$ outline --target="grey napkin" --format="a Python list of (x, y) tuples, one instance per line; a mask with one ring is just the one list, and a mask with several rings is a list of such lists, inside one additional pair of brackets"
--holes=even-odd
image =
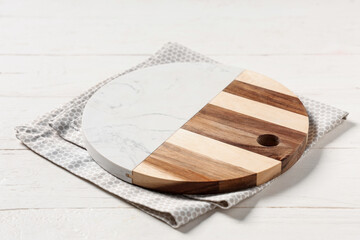
[[(260, 186), (245, 190), (225, 194), (205, 195), (171, 195), (150, 191), (125, 182), (116, 178), (101, 168), (88, 154), (84, 147), (81, 134), (81, 117), (83, 109), (87, 101), (95, 91), (105, 84), (122, 75), (143, 68), (160, 64), (179, 62), (216, 62), (208, 58), (178, 44), (168, 43), (150, 58), (125, 72), (114, 76), (98, 84), (66, 104), (46, 114), (29, 124), (16, 127), (16, 137), (29, 148), (40, 155), (77, 176), (87, 180), (105, 190), (114, 194), (130, 204), (176, 228), (217, 207), (224, 208), (230, 208), (247, 198), (259, 192), (271, 184), (272, 180)], [(309, 114), (310, 120), (309, 137), (306, 152), (322, 137), (341, 123), (346, 117), (348, 113), (330, 106), (306, 98), (300, 97)]]

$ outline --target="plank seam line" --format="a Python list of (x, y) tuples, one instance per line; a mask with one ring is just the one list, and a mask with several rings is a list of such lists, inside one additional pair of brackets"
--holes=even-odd
[[(18, 208), (0, 209), (0, 212), (21, 211), (42, 210), (89, 210), (93, 209), (97, 210), (116, 209), (136, 209), (138, 208), (131, 206), (127, 206), (129, 207), (80, 207), (48, 208)], [(245, 207), (247, 206), (239, 207), (235, 206), (231, 208), (244, 209), (317, 209), (338, 210), (360, 210), (360, 207), (333, 207), (329, 206), (319, 207), (313, 206), (315, 207), (307, 206), (280, 206), (258, 207)]]

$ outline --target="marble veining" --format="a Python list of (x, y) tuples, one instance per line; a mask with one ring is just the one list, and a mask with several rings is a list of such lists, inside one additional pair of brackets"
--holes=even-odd
[(82, 122), (82, 130), (86, 147), (89, 153), (101, 166), (114, 175), (131, 183), (131, 179), (127, 175), (152, 152), (204, 106), (243, 71), (244, 69), (217, 64), (203, 63), (173, 63), (143, 69), (121, 76), (107, 84), (96, 92), (89, 100), (84, 110)]

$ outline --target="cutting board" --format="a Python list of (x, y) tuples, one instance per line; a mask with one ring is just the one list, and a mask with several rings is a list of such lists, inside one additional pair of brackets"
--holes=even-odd
[(84, 110), (82, 121), (82, 130), (85, 146), (92, 158), (108, 172), (125, 181), (142, 187), (162, 192), (175, 193), (200, 194), (230, 192), (260, 185), (274, 178), (289, 169), (301, 156), (306, 146), (309, 123), (308, 115), (301, 101), (289, 90), (278, 82), (256, 72), (218, 64), (202, 63), (171, 63), (147, 68), (128, 73), (113, 80), (98, 90), (89, 100)]

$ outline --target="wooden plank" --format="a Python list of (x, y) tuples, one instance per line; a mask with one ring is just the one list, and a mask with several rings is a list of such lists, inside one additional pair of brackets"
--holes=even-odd
[[(2, 1), (0, 29), (0, 53), (5, 54), (44, 55), (89, 54), (95, 55), (132, 54), (150, 54), (165, 42), (173, 39), (206, 54), (223, 54), (258, 55), (265, 56), (271, 54), (285, 55), (322, 54), (356, 54), (360, 52), (358, 31), (360, 24), (358, 16), (359, 1), (345, 3), (338, 1), (329, 2), (322, 0), (310, 6), (305, 2), (298, 2), (290, 4), (285, 1), (280, 1), (276, 4), (269, 4), (263, 0), (250, 5), (246, 2), (232, 2), (228, 4), (220, 4), (216, 1), (205, 2), (201, 1), (196, 3), (175, 1), (171, 3), (156, 1), (151, 5), (140, 0), (123, 3), (113, 0), (104, 5), (96, 1), (89, 3), (80, 1), (75, 4), (69, 1), (59, 4), (44, 4), (39, 0), (28, 2), (23, 0), (15, 4), (9, 1)], [(143, 27), (145, 23), (152, 28)], [(143, 42), (146, 35), (146, 43)], [(277, 7), (281, 5), (281, 10)]]
[(302, 105), (300, 100), (295, 96), (289, 96), (276, 91), (268, 90), (262, 87), (257, 87), (257, 86), (245, 83), (235, 80), (229, 85), (224, 89), (225, 92), (250, 99), (256, 101), (276, 107), (289, 111), (303, 115), (307, 115), (305, 108)]
[[(359, 232), (357, 227), (360, 223), (360, 209), (336, 209), (329, 208), (317, 209), (301, 208), (284, 208), (258, 209), (239, 208), (207, 214), (177, 230), (172, 229), (163, 223), (136, 209), (113, 208), (109, 209), (49, 209), (6, 211), (0, 211), (0, 234), (6, 239), (21, 239), (25, 240), (38, 239), (64, 239), (75, 240), (84, 238), (89, 239), (121, 239), (126, 238), (141, 239), (145, 237), (151, 239), (206, 239), (210, 238), (232, 239), (236, 233), (247, 239), (269, 239), (279, 240), (279, 226), (282, 226), (281, 234), (286, 236), (286, 239), (296, 239), (300, 236), (310, 239), (315, 236), (326, 239), (336, 239), (353, 240)], [(102, 221), (98, 219), (107, 219)]]
[[(129, 68), (147, 58), (147, 56), (0, 56), (0, 82), (6, 82), (6, 86), (0, 89), (0, 96), (46, 97), (75, 96), (104, 79)], [(297, 93), (307, 94), (320, 100), (324, 99), (333, 105), (338, 106), (348, 103), (347, 99), (341, 96), (357, 97), (358, 77), (360, 71), (355, 64), (360, 61), (360, 56), (354, 55), (331, 55), (329, 56), (214, 56), (215, 59), (225, 64), (239, 66), (258, 71), (275, 79)], [(285, 68), (273, 67), (275, 66), (286, 66)], [(341, 79), (341, 85), (337, 84)]]
[(277, 108), (272, 106), (231, 94), (225, 92), (221, 92), (213, 99), (208, 103), (243, 114), (260, 119), (266, 119), (266, 121), (289, 128), (306, 133), (308, 132), (308, 117)]

